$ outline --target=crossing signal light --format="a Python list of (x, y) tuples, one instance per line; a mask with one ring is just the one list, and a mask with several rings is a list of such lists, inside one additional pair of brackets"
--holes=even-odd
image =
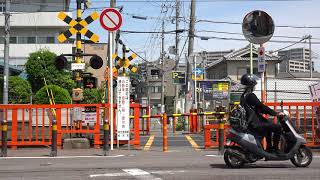
[(61, 70), (66, 68), (67, 64), (67, 58), (65, 56), (61, 55), (59, 56), (57, 56), (55, 60), (55, 65), (58, 70)]
[(89, 62), (91, 67), (94, 69), (100, 69), (103, 65), (103, 61), (101, 57), (96, 55), (95, 55), (90, 58), (90, 62)]

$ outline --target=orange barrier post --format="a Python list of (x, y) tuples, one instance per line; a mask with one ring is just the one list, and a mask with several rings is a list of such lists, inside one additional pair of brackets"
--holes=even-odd
[(60, 148), (62, 147), (62, 134), (61, 119), (62, 121), (61, 114), (61, 108), (57, 108), (56, 111), (57, 128), (57, 147)]
[(168, 114), (164, 113), (162, 118), (163, 126), (163, 150), (164, 152), (168, 151), (167, 135), (167, 115)]
[(211, 146), (210, 139), (211, 141), (210, 133), (210, 129), (208, 125), (205, 125), (204, 130), (204, 142), (205, 140), (204, 145), (205, 149), (207, 149)]
[(134, 140), (133, 144), (134, 144), (136, 149), (140, 149), (140, 138), (139, 121), (140, 111), (139, 106), (134, 106)]
[[(99, 147), (100, 149), (100, 144), (99, 146), (100, 142), (100, 108), (98, 107), (96, 107), (96, 122), (94, 126), (94, 148), (98, 149)], [(87, 127), (89, 127), (88, 125)]]
[(13, 149), (17, 149), (18, 137), (18, 126), (17, 122), (18, 124), (17, 119), (17, 109), (15, 108), (13, 109), (12, 110), (12, 144), (11, 148)]

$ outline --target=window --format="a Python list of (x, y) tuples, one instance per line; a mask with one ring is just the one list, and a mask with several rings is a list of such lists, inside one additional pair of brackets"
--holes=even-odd
[(27, 37), (27, 43), (30, 44), (35, 44), (36, 42), (36, 37)]
[(42, 44), (51, 44), (55, 43), (55, 38), (53, 37), (37, 37), (37, 43)]
[(10, 43), (12, 44), (16, 44), (17, 42), (17, 37), (10, 37)]
[(5, 12), (6, 8), (5, 9), (5, 4), (6, 3), (2, 2), (0, 4), (0, 12)]
[(154, 86), (150, 87), (151, 92), (154, 93), (161, 93), (161, 86)]

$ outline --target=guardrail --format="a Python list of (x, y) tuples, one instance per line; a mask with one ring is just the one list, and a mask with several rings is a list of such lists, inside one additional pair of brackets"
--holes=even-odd
[[(280, 111), (281, 109), (289, 111), (289, 119), (299, 132), (301, 135), (302, 133), (307, 142), (307, 146), (316, 147), (320, 147), (320, 102), (282, 102), (284, 103), (276, 102), (267, 102), (266, 105), (272, 108), (277, 111)], [(212, 125), (205, 125), (204, 132), (204, 143), (205, 149), (219, 147), (219, 139), (222, 139), (219, 135), (219, 124), (214, 124)], [(224, 137), (223, 140), (223, 144), (227, 143), (226, 142), (225, 133), (231, 127), (227, 124), (225, 124), (223, 130)], [(270, 117), (270, 120), (274, 120), (276, 123), (276, 117)]]
[[(103, 130), (103, 110), (109, 108), (110, 104), (64, 104), (62, 105), (0, 105), (0, 108), (3, 112), (4, 117), (3, 118), (8, 124), (6, 129), (8, 142), (7, 143), (12, 149), (16, 149), (19, 146), (45, 146), (52, 145), (52, 113), (50, 113), (51, 109), (56, 109), (56, 126), (57, 146), (61, 148), (64, 138), (71, 137), (75, 135), (80, 135), (88, 137), (93, 140), (93, 144), (95, 148), (99, 148), (104, 143), (101, 139), (101, 134)], [(130, 106), (131, 110), (132, 108), (133, 122), (130, 130), (133, 135), (133, 139), (129, 142), (138, 149), (140, 148), (140, 111), (142, 107), (140, 104), (131, 103)], [(83, 108), (87, 106), (94, 107), (94, 115), (88, 121), (81, 119), (75, 119), (75, 115), (71, 110), (75, 108)], [(114, 105), (114, 134), (116, 134), (116, 105)], [(129, 141), (119, 141), (123, 144)], [(0, 131), (4, 132), (2, 126)], [(80, 120), (81, 124), (76, 122)]]

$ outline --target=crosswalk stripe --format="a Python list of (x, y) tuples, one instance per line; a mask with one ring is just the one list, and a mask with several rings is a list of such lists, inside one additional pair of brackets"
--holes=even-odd
[(156, 135), (151, 135), (145, 146), (144, 145), (144, 150), (147, 151), (149, 150), (154, 140), (155, 136)]
[(185, 135), (186, 138), (195, 150), (196, 151), (200, 151), (199, 147), (196, 142), (192, 139), (190, 135)]
[(148, 172), (144, 171), (140, 169), (121, 169), (125, 172), (137, 178), (137, 179), (150, 180), (163, 180), (160, 178), (158, 178), (152, 175)]

